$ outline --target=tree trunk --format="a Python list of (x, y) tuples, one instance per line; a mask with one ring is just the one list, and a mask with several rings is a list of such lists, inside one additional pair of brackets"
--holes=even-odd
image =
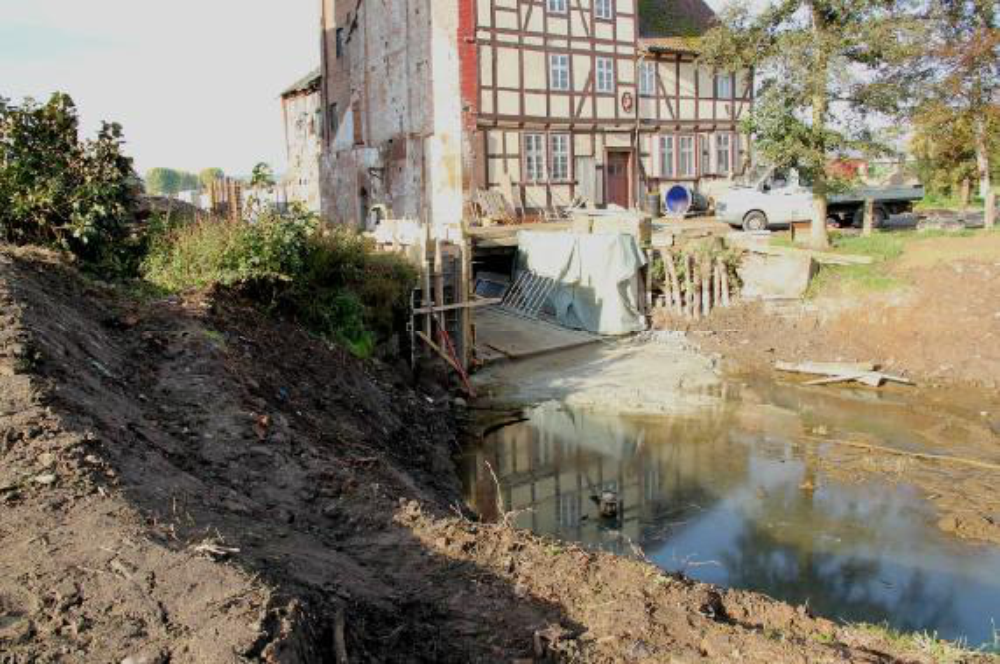
[(826, 49), (825, 16), (814, 1), (810, 6), (813, 23), (812, 27), (816, 45), (812, 75), (812, 88), (813, 134), (818, 144), (816, 148), (818, 152), (813, 191), (813, 215), (810, 238), (810, 246), (815, 249), (822, 250), (829, 248), (829, 237), (827, 229), (828, 193), (826, 171), (826, 147), (824, 137), (827, 111), (828, 107), (829, 55)]
[(971, 183), (969, 178), (964, 178), (961, 183), (960, 196), (960, 203), (962, 219), (965, 220), (967, 216), (971, 195)]
[(980, 183), (980, 192), (986, 203), (984, 213), (984, 224), (987, 229), (994, 228), (996, 215), (995, 196), (992, 190), (990, 157), (987, 143), (985, 122), (980, 118), (975, 125), (975, 141), (977, 166)]
[(872, 235), (874, 224), (874, 214), (875, 216), (874, 200), (870, 198), (865, 200), (864, 205), (863, 230), (862, 235), (866, 237)]

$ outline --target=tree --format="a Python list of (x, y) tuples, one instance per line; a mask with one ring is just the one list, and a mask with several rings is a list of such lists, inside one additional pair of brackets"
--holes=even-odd
[(181, 191), (181, 181), (179, 172), (168, 168), (153, 168), (146, 172), (145, 183), (147, 193), (155, 195), (172, 195)]
[(995, 199), (992, 189), (992, 173), (996, 166), (992, 157), (1000, 127), (1000, 0), (924, 0), (913, 12), (924, 28), (909, 44), (908, 52), (885, 77), (886, 85), (894, 85), (908, 94), (899, 96), (908, 101), (901, 109), (911, 118), (935, 118), (965, 132), (975, 156), (976, 175), (980, 185), (980, 194), (987, 199), (986, 225), (991, 228), (995, 222)]
[[(944, 105), (936, 104), (925, 104), (913, 117), (914, 132), (910, 146), (916, 161), (918, 176), (930, 193), (952, 196), (958, 188), (963, 194), (963, 207), (969, 203), (964, 197), (970, 190), (969, 183), (978, 179), (978, 168), (973, 127), (967, 115)], [(1000, 166), (1000, 132), (996, 132), (991, 137), (988, 153), (993, 167)]]
[(810, 243), (816, 248), (828, 247), (827, 218), (828, 197), (839, 185), (826, 174), (829, 160), (845, 153), (858, 151), (873, 155), (890, 153), (865, 120), (866, 113), (881, 110), (887, 101), (867, 89), (873, 73), (890, 57), (897, 31), (907, 28), (906, 22), (898, 21), (897, 0), (778, 0), (757, 14), (744, 4), (733, 4), (720, 15), (720, 24), (703, 36), (701, 62), (730, 71), (755, 70), (760, 83), (755, 107), (742, 128), (754, 137), (756, 151), (774, 166), (795, 168), (813, 183), (814, 205)]
[(265, 189), (275, 186), (275, 179), (271, 167), (266, 162), (261, 162), (254, 166), (251, 176), (251, 180), (250, 184), (253, 189)]
[(148, 194), (172, 196), (184, 191), (201, 190), (201, 181), (198, 175), (186, 172), (167, 168), (154, 168), (147, 171), (146, 180), (146, 190)]
[(223, 179), (225, 175), (222, 169), (213, 167), (204, 169), (199, 173), (198, 178), (203, 189), (207, 189), (210, 187), (211, 183), (217, 180)]
[(137, 181), (131, 159), (123, 154), (123, 130), (119, 124), (103, 123), (95, 139), (81, 140), (78, 133), (79, 123), (76, 107), (68, 95), (56, 93), (43, 106), (30, 99), (18, 106), (0, 98), (0, 241), (22, 244), (44, 244), (69, 250), (86, 260), (99, 262), (113, 257), (126, 233), (136, 203)]

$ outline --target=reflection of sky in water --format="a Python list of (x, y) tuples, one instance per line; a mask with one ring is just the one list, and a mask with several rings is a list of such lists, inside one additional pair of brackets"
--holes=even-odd
[[(628, 420), (575, 413), (545, 407), (533, 413), (531, 421), (494, 433), (465, 465), (472, 494), (488, 487), (474, 478), (485, 460), (498, 470), (506, 509), (534, 508), (518, 516), (519, 526), (628, 554), (634, 541), (656, 565), (711, 583), (759, 591), (796, 604), (807, 603), (817, 614), (846, 621), (887, 622), (900, 629), (936, 631), (943, 638), (967, 637), (972, 645), (992, 640), (991, 617), (1000, 622), (1000, 548), (972, 545), (948, 537), (937, 529), (932, 508), (907, 487), (882, 484), (846, 485), (827, 482), (810, 458), (771, 431), (769, 436), (741, 429), (740, 419), (727, 412), (711, 415), (706, 422), (687, 420)], [(625, 511), (620, 523), (601, 521), (590, 495), (609, 486), (621, 492)], [(472, 496), (474, 504), (496, 499)]]

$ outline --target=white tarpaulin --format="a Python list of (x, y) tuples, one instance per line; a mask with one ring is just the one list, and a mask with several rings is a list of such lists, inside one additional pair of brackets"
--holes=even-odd
[(559, 323), (567, 327), (608, 335), (626, 334), (646, 330), (646, 324), (639, 306), (638, 272), (645, 264), (645, 258), (639, 249), (634, 236), (623, 234), (582, 234), (536, 231), (522, 231), (518, 233), (519, 249), (519, 267), (558, 282), (549, 300)]

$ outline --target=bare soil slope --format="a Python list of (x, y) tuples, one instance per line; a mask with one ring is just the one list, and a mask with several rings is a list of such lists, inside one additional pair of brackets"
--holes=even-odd
[(775, 361), (874, 361), (891, 371), (916, 377), (923, 385), (957, 383), (995, 389), (1000, 386), (1000, 236), (979, 238), (958, 238), (938, 246), (927, 240), (908, 247), (906, 254), (890, 271), (905, 286), (886, 292), (860, 293), (851, 291), (830, 293), (804, 308), (769, 308), (755, 303), (715, 312), (706, 320), (691, 322), (660, 313), (659, 328), (698, 331), (704, 348), (728, 356), (745, 369), (769, 369)]
[(397, 373), (361, 363), (288, 325), (273, 323), (225, 294), (137, 304), (88, 281), (48, 253), (0, 249), (0, 651), (9, 661), (268, 662), (505, 662), (542, 656), (593, 662), (794, 661), (931, 661), (922, 648), (812, 618), (807, 612), (749, 593), (725, 592), (664, 574), (644, 563), (586, 552), (497, 526), (478, 525), (458, 515), (456, 481), (450, 459), (456, 441), (450, 412), (404, 385)]

